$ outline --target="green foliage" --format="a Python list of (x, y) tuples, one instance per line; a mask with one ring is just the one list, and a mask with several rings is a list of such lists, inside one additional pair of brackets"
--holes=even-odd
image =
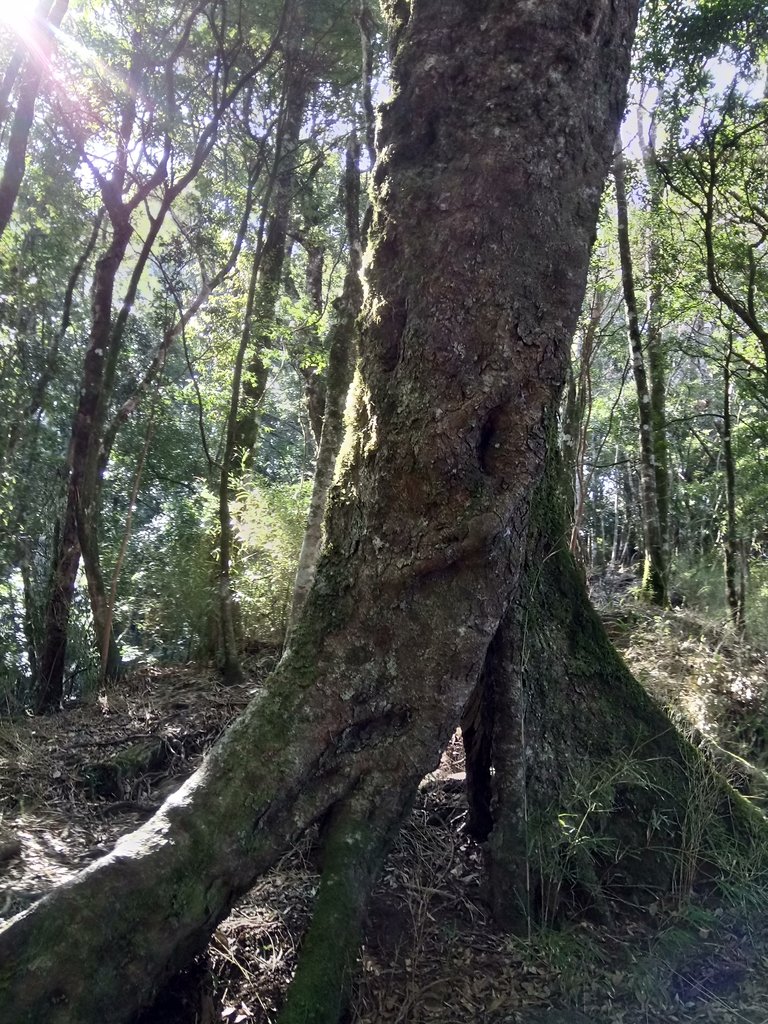
[(123, 637), (127, 653), (176, 660), (209, 654), (215, 649), (216, 617), (211, 546), (206, 531), (211, 529), (212, 508), (205, 494), (198, 491), (176, 493), (142, 523), (135, 532), (130, 556), (125, 567), (124, 582), (116, 611), (119, 633)]
[(238, 552), (233, 574), (235, 593), (241, 615), (241, 631), (246, 643), (280, 643), (283, 639), (302, 539), (312, 483), (267, 485), (252, 479), (241, 490), (232, 508)]
[(620, 816), (629, 813), (638, 793), (642, 804), (651, 792), (655, 810), (649, 823), (647, 839), (649, 848), (669, 849), (672, 836), (677, 832), (677, 821), (665, 817), (663, 808), (674, 803), (671, 793), (659, 790), (639, 755), (628, 751), (625, 757), (613, 764), (595, 764), (591, 773), (569, 778), (557, 802), (545, 808), (527, 824), (529, 876), (532, 880), (530, 915), (544, 926), (583, 912), (585, 907), (598, 916), (605, 914), (609, 901), (615, 899), (617, 888), (624, 899), (648, 902), (666, 895), (651, 888), (641, 894), (622, 889), (622, 862), (625, 857), (642, 858), (643, 852), (620, 843)]

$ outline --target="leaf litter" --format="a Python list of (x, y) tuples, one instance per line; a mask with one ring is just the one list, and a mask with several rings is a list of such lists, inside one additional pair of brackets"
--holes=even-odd
[[(494, 924), (484, 897), (483, 849), (466, 836), (461, 740), (454, 736), (436, 773), (425, 780), (413, 810), (398, 838), (372, 898), (351, 1008), (350, 1024), (578, 1024), (768, 1024), (768, 930), (760, 914), (733, 907), (649, 907), (643, 917), (618, 914), (608, 925), (574, 920), (519, 936), (505, 934)], [(0, 722), (0, 918), (8, 918), (112, 848), (118, 838), (136, 827), (197, 767), (204, 753), (248, 702), (269, 670), (269, 659), (260, 660), (243, 686), (222, 687), (214, 671), (200, 666), (140, 670), (95, 701), (47, 718), (25, 718)], [(310, 833), (258, 882), (215, 931), (205, 952), (161, 993), (139, 1024), (273, 1024), (293, 973), (319, 881), (314, 858), (316, 835)], [(743, 719), (756, 714), (755, 695), (765, 695), (764, 658), (690, 617), (632, 611), (628, 624), (607, 610), (608, 624), (630, 664), (650, 689), (690, 721), (691, 692), (710, 716), (693, 723), (713, 739), (755, 757)]]

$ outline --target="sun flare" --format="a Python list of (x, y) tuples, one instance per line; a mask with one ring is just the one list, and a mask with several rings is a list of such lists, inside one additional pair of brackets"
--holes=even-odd
[[(0, 29), (5, 28), (10, 30), (35, 59), (47, 66), (49, 62), (50, 48), (49, 39), (52, 34), (59, 36), (57, 28), (47, 20), (53, 4), (32, 0), (0, 0)], [(60, 15), (55, 20), (57, 25), (60, 19)]]
[(35, 16), (36, 4), (31, 0), (0, 0), (0, 23), (8, 26), (21, 35), (28, 35)]

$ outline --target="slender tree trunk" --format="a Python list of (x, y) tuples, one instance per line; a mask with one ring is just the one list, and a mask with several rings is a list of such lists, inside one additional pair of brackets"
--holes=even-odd
[(659, 234), (664, 186), (659, 166), (656, 144), (655, 111), (646, 136), (642, 114), (638, 114), (639, 138), (649, 193), (646, 257), (648, 281), (647, 324), (647, 350), (651, 424), (652, 428), (658, 516), (665, 561), (668, 565), (670, 544), (669, 533), (669, 462), (666, 415), (666, 353), (664, 345), (662, 320), (663, 312), (663, 289), (660, 262), (661, 255)]
[(613, 480), (614, 492), (613, 523), (613, 536), (610, 561), (615, 567), (619, 559), (622, 517), (621, 492), (622, 493), (620, 468), (618, 464), (621, 457), (621, 450), (618, 442), (615, 451), (615, 457), (616, 469)]
[(593, 297), (589, 318), (582, 335), (578, 377), (575, 385), (576, 393), (574, 407), (569, 411), (568, 430), (573, 432), (573, 457), (567, 460), (567, 471), (573, 480), (574, 496), (570, 548), (579, 561), (584, 561), (579, 553), (585, 503), (592, 475), (585, 476), (584, 469), (592, 410), (592, 367), (598, 331), (604, 307), (603, 297), (597, 292)]
[[(327, 394), (325, 378), (314, 365), (308, 365), (299, 369), (305, 382), (305, 397), (308, 420), (315, 448), (315, 452), (319, 452)], [(306, 242), (305, 247), (307, 259), (306, 282), (306, 294), (309, 300), (310, 308), (318, 323), (323, 311), (323, 269), (325, 257), (324, 247)], [(300, 343), (306, 344), (309, 351), (318, 338), (316, 326), (309, 324), (302, 332), (304, 338)]]
[(85, 572), (97, 651), (99, 652), (99, 679), (103, 682), (117, 679), (123, 671), (121, 654), (112, 629), (112, 616), (107, 588), (101, 566), (99, 543), (99, 528), (100, 514), (97, 505), (99, 488), (97, 487), (89, 513), (81, 517), (79, 535), (81, 546), (81, 555)]
[[(354, 821), (344, 865), (333, 868), (336, 880), (358, 865), (355, 877), (366, 890), (409, 795), (437, 760), (460, 715), (519, 582), (531, 496), (542, 473), (548, 416), (560, 399), (570, 339), (582, 300), (601, 189), (623, 105), (636, 4), (561, 1), (544, 5), (488, 0), (481, 15), (463, 0), (416, 0), (389, 10), (394, 53), (394, 97), (383, 111), (365, 325), (362, 331), (360, 384), (348, 459), (328, 508), (328, 542), (290, 646), (265, 689), (209, 755), (203, 766), (142, 829), (121, 841), (116, 850), (0, 930), (0, 1024), (127, 1021), (204, 943), (229, 906), (305, 827), (331, 810)], [(348, 958), (349, 921), (342, 940), (327, 956)], [(339, 1017), (333, 1006), (309, 1020), (329, 1024)], [(350, 915), (365, 898), (350, 892)]]
[(31, 572), (29, 543), (27, 538), (20, 538), (17, 542), (17, 560), (22, 580), (23, 600), (23, 629), (25, 640), (30, 680), (34, 683), (37, 677), (37, 659), (38, 641), (37, 618), (35, 606)]
[(333, 325), (330, 331), (325, 410), (307, 522), (302, 544), (287, 627), (287, 637), (296, 623), (312, 583), (321, 548), (325, 508), (344, 431), (344, 408), (352, 377), (355, 358), (355, 330), (362, 303), (362, 286), (360, 278), (362, 255), (359, 221), (360, 186), (358, 165), (359, 147), (355, 139), (347, 146), (345, 178), (345, 210), (349, 248), (349, 259), (342, 292), (335, 304)]
[(367, 0), (360, 0), (360, 4), (358, 17), (361, 37), (361, 92), (365, 146), (370, 169), (372, 170), (376, 160), (375, 137), (375, 114), (373, 100), (373, 63), (374, 59), (373, 42), (375, 30), (375, 19)]
[(149, 420), (141, 453), (137, 462), (129, 497), (128, 508), (121, 543), (116, 559), (111, 581), (109, 597), (106, 612), (106, 619), (102, 626), (101, 632), (97, 634), (101, 639), (100, 678), (102, 684), (110, 674), (110, 648), (114, 639), (112, 629), (119, 580), (131, 536), (133, 514), (146, 458), (154, 431), (154, 408)]
[(27, 146), (34, 118), (35, 106), (43, 76), (48, 73), (48, 67), (54, 45), (55, 38), (51, 28), (58, 28), (68, 8), (68, 0), (56, 0), (47, 18), (36, 19), (34, 27), (35, 46), (30, 49), (21, 75), (16, 106), (10, 128), (5, 162), (0, 180), (0, 238), (8, 225), (25, 171)]
[[(311, 361), (313, 351), (319, 347), (318, 328), (324, 309), (323, 276), (325, 261), (325, 245), (317, 243), (313, 235), (321, 221), (322, 217), (314, 190), (314, 180), (326, 161), (322, 154), (313, 163), (298, 199), (301, 218), (301, 235), (297, 238), (306, 253), (305, 291), (310, 314), (297, 336), (298, 347), (305, 349), (310, 361), (300, 362), (299, 371), (305, 382), (305, 396), (307, 415), (316, 454), (320, 444), (326, 395), (324, 376)], [(293, 289), (298, 299), (298, 290)]]
[(723, 403), (722, 440), (726, 488), (726, 527), (724, 539), (724, 572), (726, 599), (733, 624), (738, 630), (743, 630), (745, 625), (743, 573), (740, 566), (741, 558), (741, 543), (739, 539), (736, 512), (736, 478), (732, 439), (731, 384), (731, 363), (733, 348), (733, 334), (729, 331), (727, 348), (723, 366)]
[[(243, 328), (234, 366), (224, 449), (222, 454), (219, 481), (219, 546), (218, 583), (221, 669), (222, 677), (227, 684), (237, 684), (242, 678), (235, 625), (235, 602), (231, 584), (232, 530), (230, 507), (230, 484), (234, 469), (233, 464), (236, 450), (238, 415), (244, 363), (250, 340), (250, 328), (256, 293), (262, 250), (258, 246), (252, 262)], [(252, 395), (258, 382), (263, 396), (267, 383), (267, 372), (262, 363), (258, 381), (251, 380)]]
[(617, 198), (617, 226), (622, 278), (630, 352), (637, 393), (640, 431), (640, 466), (643, 534), (644, 538), (645, 558), (642, 592), (648, 601), (662, 606), (666, 603), (667, 571), (659, 519), (653, 418), (640, 329), (629, 234), (628, 210), (623, 157), (619, 140), (616, 147), (613, 171)]
[[(25, 414), (11, 425), (6, 450), (0, 453), (0, 466), (11, 462), (26, 431), (36, 431), (38, 427), (48, 389), (57, 374), (61, 344), (71, 323), (71, 315), (75, 292), (94, 250), (103, 219), (104, 211), (102, 207), (95, 219), (83, 252), (71, 271), (64, 294), (60, 323), (53, 335), (45, 357), (44, 365), (32, 388)], [(17, 521), (23, 521), (23, 510), (16, 515)]]
[(633, 484), (633, 473), (628, 463), (622, 475), (622, 482), (625, 510), (625, 523), (620, 558), (621, 565), (627, 568), (631, 565), (637, 553), (637, 539), (635, 527), (637, 509), (639, 504), (636, 493), (636, 488)]
[(271, 188), (267, 194), (272, 197), (273, 208), (265, 236), (254, 257), (241, 339), (235, 363), (225, 445), (219, 482), (219, 557), (218, 590), (221, 627), (221, 673), (226, 683), (237, 683), (242, 677), (235, 624), (235, 602), (231, 582), (232, 560), (232, 534), (230, 504), (231, 479), (237, 474), (236, 464), (239, 453), (241, 465), (252, 461), (258, 433), (259, 407), (268, 383), (268, 370), (263, 358), (275, 320), (275, 313), (282, 277), (291, 208), (294, 197), (300, 136), (310, 85), (298, 52), (289, 55), (286, 70), (284, 107)]
[(669, 465), (666, 406), (666, 357), (661, 322), (662, 285), (658, 279), (658, 242), (652, 235), (649, 242), (648, 259), (651, 282), (648, 302), (647, 327), (648, 376), (658, 518), (665, 566), (669, 563)]
[[(232, 536), (230, 509), (230, 483), (236, 446), (238, 416), (244, 363), (251, 339), (251, 326), (263, 250), (264, 228), (269, 204), (279, 168), (280, 148), (278, 144), (275, 163), (265, 191), (255, 249), (252, 260), (243, 326), (234, 366), (224, 444), (219, 470), (219, 550), (216, 574), (218, 601), (217, 643), (213, 646), (218, 650), (221, 660), (222, 678), (229, 683), (237, 683), (242, 677), (235, 624), (235, 602), (231, 584)], [(230, 257), (231, 265), (235, 264), (241, 243), (245, 235), (250, 214), (251, 192), (236, 244)], [(252, 381), (252, 387), (258, 386), (261, 392), (259, 399), (266, 389), (268, 378), (267, 369), (260, 363), (260, 374), (256, 381)], [(180, 321), (182, 328), (185, 321), (183, 316)]]
[(80, 557), (80, 551), (74, 509), (67, 506), (64, 518), (54, 536), (54, 556), (44, 617), (42, 650), (39, 661), (39, 673), (35, 684), (34, 707), (38, 714), (58, 708), (62, 702), (69, 620)]
[(243, 371), (234, 446), (241, 451), (246, 464), (252, 461), (258, 433), (259, 419), (259, 405), (264, 393), (263, 380), (266, 370), (263, 360), (264, 351), (271, 346), (271, 333), (275, 323), (275, 315), (282, 279), (291, 209), (296, 188), (296, 173), (303, 119), (312, 84), (297, 48), (287, 59), (284, 111), (280, 131), (273, 197), (273, 206), (260, 256), (257, 287), (254, 296), (248, 325), (249, 349)]
[(106, 413), (106, 398), (103, 387), (104, 369), (109, 347), (114, 283), (131, 235), (130, 222), (126, 220), (113, 222), (112, 239), (108, 248), (97, 262), (94, 277), (91, 332), (85, 359), (77, 410), (74, 418), (68, 459), (69, 477), (66, 505), (60, 539), (54, 555), (54, 566), (45, 617), (44, 640), (35, 705), (38, 713), (55, 707), (61, 702), (68, 627), (82, 545), (88, 550), (91, 582), (99, 564), (94, 552), (95, 540), (90, 530), (98, 494), (99, 445)]
[[(55, 554), (54, 582), (46, 618), (46, 640), (42, 658), (40, 692), (37, 705), (41, 711), (60, 702), (67, 631), (79, 558), (82, 551), (99, 645), (108, 617), (108, 603), (99, 561), (98, 527), (101, 490), (101, 480), (117, 430), (137, 405), (139, 395), (123, 404), (106, 432), (106, 417), (113, 390), (126, 325), (151, 248), (173, 202), (196, 177), (212, 147), (222, 118), (250, 78), (272, 58), (277, 42), (274, 38), (250, 70), (220, 92), (216, 89), (212, 115), (200, 134), (187, 170), (170, 185), (168, 179), (172, 142), (167, 135), (156, 168), (126, 196), (130, 152), (145, 58), (137, 47), (132, 54), (118, 130), (118, 145), (109, 180), (96, 175), (112, 228), (112, 239), (107, 250), (96, 263), (89, 346), (85, 357), (82, 385), (72, 431), (69, 455), (69, 483), (61, 549)], [(132, 232), (131, 214), (149, 195), (162, 186), (163, 194), (131, 274), (119, 313), (113, 318), (114, 285)], [(175, 62), (181, 58), (186, 41), (202, 9), (195, 7), (188, 14), (175, 50), (166, 67), (170, 92)], [(167, 334), (139, 389), (143, 392), (159, 371), (175, 332)], [(110, 640), (110, 665), (117, 668), (119, 653)], [(283, 22), (291, 5), (285, 4), (278, 33), (282, 32)], [(227, 61), (221, 61), (218, 69), (225, 77)], [(209, 293), (204, 287), (199, 296), (200, 304)], [(239, 252), (242, 229), (235, 247)]]

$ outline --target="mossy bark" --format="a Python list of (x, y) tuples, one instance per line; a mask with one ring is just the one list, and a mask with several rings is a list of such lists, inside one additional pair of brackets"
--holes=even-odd
[(404, 812), (411, 800), (414, 788), (408, 783), (394, 786), (387, 792), (364, 784), (335, 810), (325, 831), (322, 878), (310, 927), (302, 943), (298, 966), (284, 1007), (278, 1019), (278, 1024), (334, 1024), (344, 1017), (362, 936), (362, 928), (369, 895)]
[[(512, 603), (489, 650), (482, 679), (487, 706), (493, 708), (482, 729), (489, 772), (470, 795), (475, 820), (488, 822), (488, 857), (492, 903), (498, 919), (520, 929), (576, 909), (605, 914), (612, 898), (645, 905), (679, 887), (684, 868), (690, 884), (692, 865), (708, 860), (704, 849), (691, 849), (689, 830), (691, 814), (707, 822), (713, 837), (727, 831), (749, 845), (760, 826), (751, 810), (710, 768), (630, 673), (612, 646), (586, 595), (584, 583), (567, 548), (561, 467), (553, 439), (546, 472), (533, 500), (529, 540), (518, 600)], [(471, 758), (478, 765), (477, 742)]]
[(267, 686), (208, 756), (203, 766), (141, 830), (120, 841), (114, 851), (0, 930), (0, 1024), (125, 1022), (202, 946), (232, 903), (299, 833), (364, 784), (368, 803), (386, 802), (393, 788), (407, 794), (436, 763), (460, 715), (519, 579), (531, 495), (543, 469), (547, 412), (559, 399), (570, 341), (583, 295), (601, 190), (624, 101), (636, 2), (561, 0), (547, 4), (510, 4), (505, 0), (414, 0), (387, 6), (393, 30), (393, 98), (382, 110), (355, 423), (329, 503), (325, 552), (289, 647)]

